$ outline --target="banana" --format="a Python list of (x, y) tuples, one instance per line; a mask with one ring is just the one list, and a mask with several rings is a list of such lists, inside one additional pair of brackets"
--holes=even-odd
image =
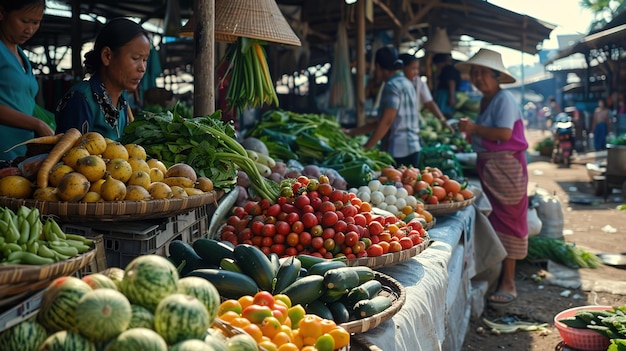
[(178, 176), (174, 176), (176, 177), (170, 177), (164, 178), (162, 182), (166, 184), (171, 187), (172, 186), (179, 186), (183, 188), (193, 188), (195, 184), (194, 185), (194, 181), (186, 177)]
[(196, 188), (190, 187), (184, 187), (185, 192), (190, 196), (198, 195), (202, 195), (205, 193), (201, 190)]

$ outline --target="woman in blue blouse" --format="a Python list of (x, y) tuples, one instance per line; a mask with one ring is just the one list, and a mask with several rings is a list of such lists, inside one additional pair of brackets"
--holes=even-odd
[(147, 59), (150, 53), (150, 42), (147, 32), (138, 24), (128, 19), (118, 18), (110, 21), (102, 28), (95, 41), (93, 50), (85, 54), (85, 69), (91, 76), (89, 80), (78, 83), (71, 88), (60, 101), (56, 109), (57, 132), (63, 132), (74, 127), (83, 133), (95, 131), (112, 140), (118, 140), (127, 124), (132, 121), (132, 114), (124, 92), (136, 90), (146, 71)]
[(44, 122), (32, 116), (35, 106), (35, 98), (39, 88), (29, 60), (20, 47), (36, 33), (39, 28), (45, 9), (45, 0), (0, 0), (0, 78), (0, 132), (0, 160), (10, 161), (26, 154), (26, 147), (24, 146), (5, 152), (8, 148), (37, 136), (46, 136), (53, 135), (54, 131)]

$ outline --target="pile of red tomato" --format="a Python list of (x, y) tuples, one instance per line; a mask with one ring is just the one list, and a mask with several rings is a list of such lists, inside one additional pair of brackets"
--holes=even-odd
[(281, 195), (273, 205), (267, 200), (249, 202), (244, 206), (235, 206), (221, 229), (221, 239), (237, 245), (245, 243), (257, 246), (266, 254), (275, 253), (281, 257), (305, 254), (328, 258), (345, 256), (349, 259), (367, 256), (376, 256), (408, 249), (422, 242), (426, 232), (418, 218), (405, 223), (395, 216), (384, 217), (371, 212), (372, 208), (369, 203), (361, 201), (355, 194), (333, 188), (324, 175), (316, 179), (302, 176), (295, 179), (288, 179), (281, 182)]

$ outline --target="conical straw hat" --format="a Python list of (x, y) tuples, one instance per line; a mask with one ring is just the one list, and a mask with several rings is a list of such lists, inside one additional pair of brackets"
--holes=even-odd
[(244, 37), (298, 46), (301, 46), (301, 42), (282, 14), (275, 0), (216, 0), (215, 5), (215, 39), (218, 41), (229, 42), (233, 42), (239, 37)]
[(446, 29), (441, 27), (437, 27), (431, 39), (429, 36), (428, 40), (424, 46), (427, 51), (434, 53), (445, 53), (449, 54), (452, 50), (452, 45), (448, 37)]
[(476, 65), (481, 66), (500, 72), (499, 83), (514, 83), (516, 80), (510, 72), (505, 67), (503, 63), (501, 54), (492, 50), (481, 48), (475, 55), (466, 61), (457, 63), (455, 67), (461, 71), (469, 71), (472, 65)]

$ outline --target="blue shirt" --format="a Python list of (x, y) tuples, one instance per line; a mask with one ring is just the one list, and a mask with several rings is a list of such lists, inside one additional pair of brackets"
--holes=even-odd
[[(35, 105), (35, 100), (38, 90), (38, 83), (32, 71), (32, 69), (29, 59), (18, 46), (18, 52), (26, 66), (22, 65), (4, 43), (0, 41), (0, 84), (0, 104), (7, 106), (13, 109), (28, 115), (32, 115)], [(0, 124), (0, 159), (9, 161), (26, 154), (27, 148), (23, 146), (14, 149), (9, 152), (3, 151), (15, 145), (35, 137), (34, 131), (30, 130), (12, 127)]]
[(119, 100), (117, 106), (113, 106), (110, 96), (106, 91), (98, 74), (95, 74), (87, 81), (80, 82), (71, 87), (70, 89), (58, 103), (55, 113), (57, 127), (56, 132), (61, 133), (66, 131), (71, 128), (76, 128), (82, 133), (93, 131), (98, 132), (106, 138), (117, 140), (121, 137), (124, 129), (128, 123), (128, 103), (123, 93)]
[(383, 142), (386, 147), (386, 151), (396, 158), (405, 157), (421, 150), (419, 135), (419, 123), (418, 100), (416, 90), (410, 80), (400, 71), (395, 74), (386, 82), (382, 92), (381, 102), (379, 108), (379, 116), (382, 116), (384, 110), (389, 108), (398, 110), (396, 116), (388, 133)]

